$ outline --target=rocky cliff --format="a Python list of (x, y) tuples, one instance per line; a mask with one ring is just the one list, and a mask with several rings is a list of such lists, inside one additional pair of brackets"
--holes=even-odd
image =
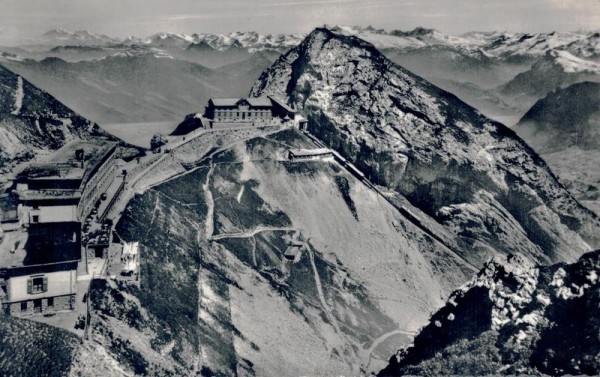
[(405, 196), (415, 205), (444, 225), (461, 239), (465, 259), (482, 262), (483, 257), (497, 252), (524, 254), (539, 262), (575, 260), (592, 245), (599, 245), (599, 220), (593, 213), (582, 206), (565, 190), (541, 158), (508, 128), (486, 118), (454, 96), (436, 87), (389, 61), (373, 45), (356, 37), (337, 34), (324, 28), (314, 31), (297, 47), (281, 57), (257, 80), (250, 95), (272, 94), (285, 99), (308, 118), (310, 131), (352, 161), (376, 183), (395, 190)]
[(546, 267), (535, 267), (518, 257), (496, 258), (488, 262), (475, 278), (451, 295), (446, 305), (432, 316), (429, 322), (416, 337), (413, 346), (400, 350), (391, 358), (389, 366), (380, 372), (379, 376), (461, 374), (477, 375), (490, 374), (506, 374), (593, 375), (600, 373), (600, 346), (599, 296), (598, 274), (600, 270), (600, 251), (586, 253), (574, 264), (558, 264)]

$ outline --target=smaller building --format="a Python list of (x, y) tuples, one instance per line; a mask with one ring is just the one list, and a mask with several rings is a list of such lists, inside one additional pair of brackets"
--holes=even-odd
[(289, 244), (284, 253), (284, 256), (286, 259), (295, 263), (299, 261), (301, 257), (302, 251), (304, 248), (304, 244), (295, 242), (290, 244)]
[(77, 289), (77, 267), (81, 257), (81, 227), (79, 222), (69, 222), (60, 224), (48, 223), (31, 224), (27, 231), (21, 230), (7, 233), (0, 249), (0, 279), (4, 282), (0, 290), (1, 301), (4, 312), (9, 315), (20, 316), (28, 316), (38, 314), (47, 314), (74, 308)]
[(89, 213), (99, 198), (113, 182), (116, 170), (115, 159), (115, 153), (118, 143), (105, 141), (73, 141), (52, 154), (46, 163), (33, 163), (17, 178), (18, 216), (21, 225), (36, 223), (55, 223), (77, 221), (82, 221)]
[(121, 275), (131, 275), (137, 273), (139, 264), (139, 242), (126, 242), (123, 247), (121, 261), (122, 265)]
[(300, 161), (321, 160), (330, 158), (333, 159), (333, 154), (331, 150), (326, 148), (317, 148), (315, 149), (290, 149), (288, 152), (288, 156), (289, 160), (294, 161)]

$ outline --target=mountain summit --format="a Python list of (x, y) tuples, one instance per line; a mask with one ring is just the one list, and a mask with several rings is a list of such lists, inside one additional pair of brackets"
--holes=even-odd
[(459, 237), (465, 258), (479, 265), (489, 256), (497, 252), (523, 254), (538, 262), (574, 261), (592, 245), (598, 246), (599, 223), (598, 217), (578, 203), (558, 181), (542, 159), (507, 127), (488, 119), (453, 95), (438, 88), (391, 62), (371, 44), (354, 36), (340, 35), (323, 27), (312, 32), (300, 45), (281, 57), (258, 80), (251, 91), (252, 96), (270, 94), (284, 98), (309, 119), (309, 131), (354, 162), (373, 181), (405, 196), (411, 202)]

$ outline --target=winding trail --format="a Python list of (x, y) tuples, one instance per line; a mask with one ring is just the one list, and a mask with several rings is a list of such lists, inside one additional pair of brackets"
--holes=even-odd
[(204, 191), (206, 202), (208, 208), (205, 223), (205, 235), (206, 239), (211, 239), (214, 231), (214, 201), (212, 193), (210, 189), (210, 179), (214, 171), (214, 166), (211, 162), (209, 171), (208, 171), (205, 184), (202, 187)]
[(248, 238), (253, 237), (257, 234), (262, 232), (273, 231), (295, 231), (296, 229), (292, 227), (275, 227), (259, 226), (251, 231), (226, 234), (219, 234), (208, 238), (212, 240), (219, 240), (229, 238)]
[(374, 340), (371, 346), (367, 351), (367, 356), (368, 358), (364, 368), (368, 371), (372, 357), (372, 355), (375, 350), (379, 345), (390, 337), (398, 334), (405, 335), (413, 337), (417, 334), (413, 332), (397, 329), (399, 330), (394, 330), (384, 334), (380, 336)]

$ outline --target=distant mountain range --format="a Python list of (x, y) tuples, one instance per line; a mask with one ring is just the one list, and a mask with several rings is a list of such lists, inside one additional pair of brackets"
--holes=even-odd
[[(537, 101), (556, 88), (582, 81), (599, 81), (599, 33), (589, 32), (531, 34), (498, 32), (473, 32), (458, 36), (449, 36), (432, 29), (419, 28), (409, 31), (387, 31), (370, 27), (335, 26), (330, 28), (340, 34), (357, 36), (371, 43), (393, 61), (440, 87), (453, 93), (488, 116), (512, 126)], [(163, 96), (163, 105), (138, 111), (139, 106), (118, 106), (131, 103), (131, 98), (123, 98), (121, 93), (137, 94), (128, 88), (115, 92), (100, 82), (101, 91), (91, 86), (90, 82), (98, 83), (94, 73), (83, 73), (78, 68), (80, 80), (73, 80), (69, 84), (72, 90), (65, 91), (60, 72), (50, 72), (43, 60), (50, 57), (73, 63), (91, 62), (87, 71), (102, 71), (107, 63), (102, 59), (124, 58), (131, 57), (129, 70), (137, 70), (141, 64), (133, 60), (151, 58), (172, 60), (174, 67), (167, 72), (175, 81), (185, 80), (185, 66), (180, 61), (198, 64), (214, 70), (225, 65), (242, 62), (258, 70), (244, 70), (253, 75), (265, 69), (282, 53), (299, 44), (304, 36), (299, 34), (264, 35), (254, 32), (234, 32), (226, 34), (194, 34), (158, 33), (145, 38), (131, 37), (118, 39), (83, 31), (71, 32), (59, 29), (50, 31), (18, 47), (4, 48), (0, 62), (30, 79), (82, 113), (101, 123), (118, 123), (180, 119), (179, 111), (190, 113), (207, 98), (199, 96), (199, 104), (193, 104), (172, 94), (171, 85), (152, 85), (153, 72), (138, 75), (148, 92)], [(109, 90), (114, 96), (114, 101), (109, 101), (113, 112), (108, 110), (106, 100), (100, 92)], [(218, 89), (227, 88), (228, 84), (215, 86), (211, 79), (200, 75), (197, 79)], [(251, 82), (256, 77), (237, 74), (243, 85)], [(224, 89), (223, 96), (240, 96), (239, 90)], [(38, 67), (35, 62), (23, 63), (29, 58), (40, 63)], [(126, 107), (137, 109), (128, 114)], [(90, 92), (84, 99), (80, 92)], [(44, 77), (39, 79), (40, 71), (45, 71)], [(263, 54), (257, 59), (253, 59), (256, 53)], [(111, 82), (119, 84), (117, 76)], [(162, 114), (152, 109), (162, 108)], [(178, 72), (178, 67), (182, 67), (184, 72)]]

